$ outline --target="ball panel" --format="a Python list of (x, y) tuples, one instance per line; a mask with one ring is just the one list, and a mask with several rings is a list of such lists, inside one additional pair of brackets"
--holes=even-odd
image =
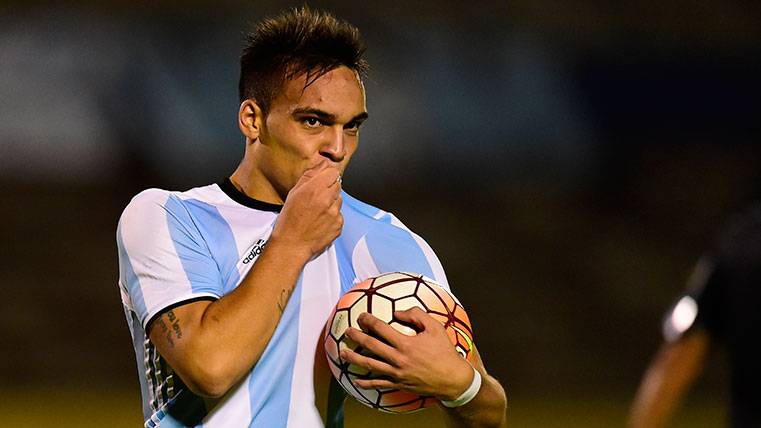
[(371, 295), (370, 304), (370, 308), (373, 315), (387, 323), (391, 322), (393, 319), (393, 306), (392, 301), (378, 294)]
[(363, 297), (367, 294), (365, 289), (352, 289), (340, 298), (336, 305), (336, 307), (340, 309), (343, 308), (347, 308), (351, 306), (359, 299)]
[(346, 309), (336, 310), (336, 311), (331, 323), (330, 334), (334, 339), (340, 339), (343, 335), (345, 331), (349, 326), (349, 311)]
[(416, 412), (430, 406), (431, 405), (425, 405), (426, 401), (422, 399), (419, 399), (413, 402), (400, 405), (390, 406), (383, 409), (387, 412), (392, 413), (411, 413)]
[(327, 335), (325, 339), (324, 347), (327, 354), (329, 358), (335, 361), (339, 359), (338, 343), (334, 340), (332, 336)]
[(368, 297), (366, 294), (363, 298), (359, 299), (353, 303), (349, 310), (350, 315), (349, 318), (349, 326), (356, 328), (359, 328), (358, 319), (359, 315), (363, 313), (368, 312)]
[(432, 287), (428, 284), (421, 284), (416, 294), (417, 298), (423, 302), (430, 312), (431, 311), (442, 313), (448, 313), (447, 309), (444, 303), (439, 294), (434, 291)]
[(472, 333), (471, 323), (467, 314), (463, 308), (458, 304), (453, 312), (453, 316), (466, 328), (468, 332)]
[(456, 303), (449, 293), (442, 288), (436, 285), (428, 284), (428, 285), (439, 297), (442, 301), (446, 307), (448, 312), (453, 312), (455, 308)]
[(399, 390), (393, 390), (382, 394), (378, 404), (384, 407), (389, 407), (408, 404), (409, 403), (413, 403), (420, 400), (422, 398), (416, 394), (411, 393)]
[(372, 287), (379, 288), (387, 284), (395, 282), (401, 282), (409, 280), (414, 280), (417, 278), (415, 276), (408, 273), (398, 272), (393, 272), (380, 275), (372, 281)]
[(394, 311), (402, 311), (410, 309), (414, 307), (419, 307), (424, 310), (427, 310), (416, 297), (412, 296), (411, 297), (407, 297), (394, 301)]
[(360, 389), (353, 384), (353, 378), (349, 375), (341, 375), (341, 379), (339, 381), (340, 385), (344, 388), (344, 390), (355, 398), (363, 404), (368, 406), (373, 407), (375, 403), (368, 400), (361, 394)]
[(449, 321), (449, 317), (446, 315), (444, 315), (436, 313), (429, 312), (429, 315), (433, 318), (440, 322), (442, 324), (446, 326)]
[(391, 299), (399, 299), (408, 296), (414, 295), (418, 286), (419, 282), (417, 279), (409, 279), (397, 282), (387, 283), (382, 286), (378, 287), (377, 295), (378, 294), (385, 296)]

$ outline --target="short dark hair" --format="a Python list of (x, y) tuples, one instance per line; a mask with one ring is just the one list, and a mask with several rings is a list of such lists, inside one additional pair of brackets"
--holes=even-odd
[(306, 87), (323, 75), (342, 65), (354, 70), (362, 77), (366, 74), (368, 66), (363, 57), (365, 46), (359, 31), (356, 27), (325, 12), (314, 11), (307, 7), (289, 9), (274, 18), (266, 19), (258, 23), (246, 37), (246, 45), (242, 52), (240, 63), (239, 97), (241, 102), (247, 99), (254, 99), (266, 115), (270, 105), (287, 80), (306, 74)]

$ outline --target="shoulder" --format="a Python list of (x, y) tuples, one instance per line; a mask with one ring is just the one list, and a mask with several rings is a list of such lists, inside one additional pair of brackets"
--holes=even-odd
[(140, 245), (162, 239), (166, 235), (177, 236), (181, 235), (190, 236), (196, 236), (196, 228), (191, 211), (187, 205), (190, 201), (197, 199), (203, 199), (204, 193), (209, 194), (216, 185), (193, 189), (183, 192), (152, 188), (144, 190), (133, 197), (123, 211), (119, 219), (117, 229), (117, 239), (120, 245), (132, 246)]
[(192, 200), (216, 202), (215, 199), (219, 199), (221, 193), (217, 185), (210, 185), (202, 187), (198, 187), (185, 191), (173, 191), (156, 188), (145, 189), (133, 197), (124, 209), (120, 218), (120, 223), (136, 221), (142, 221), (159, 216), (165, 219), (167, 215), (181, 218), (187, 215), (186, 201)]
[(409, 232), (409, 230), (394, 214), (359, 200), (345, 192), (342, 195), (344, 201), (343, 214), (350, 217), (352, 220), (356, 219), (363, 220), (365, 224), (374, 230), (378, 229), (383, 230), (389, 227), (399, 228)]
[(376, 207), (362, 201), (352, 196), (346, 192), (342, 190), (343, 205), (342, 207), (345, 212), (347, 211), (352, 214), (369, 219), (375, 220), (388, 213)]
[(133, 197), (124, 209), (119, 220), (119, 225), (121, 226), (126, 224), (139, 223), (149, 218), (155, 217), (160, 215), (163, 216), (166, 211), (167, 202), (172, 196), (172, 192), (161, 189), (152, 188), (144, 190)]

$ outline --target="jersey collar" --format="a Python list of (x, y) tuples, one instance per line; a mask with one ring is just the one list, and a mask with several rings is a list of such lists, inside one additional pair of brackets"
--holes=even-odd
[(265, 202), (252, 198), (241, 192), (234, 186), (229, 177), (226, 177), (217, 184), (224, 193), (236, 202), (247, 207), (262, 211), (280, 212), (282, 208), (282, 205), (274, 204)]

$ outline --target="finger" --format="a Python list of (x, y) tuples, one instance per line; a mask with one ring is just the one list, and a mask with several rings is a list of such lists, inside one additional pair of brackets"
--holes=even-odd
[(317, 171), (311, 172), (309, 176), (302, 176), (301, 180), (307, 181), (322, 193), (323, 189), (327, 190), (326, 194), (334, 195), (331, 198), (335, 198), (335, 195), (339, 193), (341, 188), (340, 185), (335, 185), (340, 175), (339, 170), (333, 166), (327, 166)]
[(302, 172), (302, 177), (310, 178), (315, 176), (321, 171), (328, 167), (329, 163), (327, 160), (323, 159), (317, 163), (305, 169), (303, 173)]
[(394, 318), (399, 321), (415, 325), (419, 331), (423, 331), (429, 328), (435, 327), (436, 325), (440, 325), (440, 323), (429, 315), (419, 307), (414, 307), (403, 311), (398, 311), (394, 312)]
[(402, 385), (386, 379), (354, 379), (354, 383), (358, 386), (365, 389), (402, 389)]
[(341, 173), (336, 167), (330, 167), (322, 170), (318, 173), (320, 176), (320, 180), (324, 180), (326, 187), (335, 188), (336, 191), (340, 190), (341, 186)]
[(394, 348), (398, 348), (401, 341), (407, 337), (383, 321), (371, 314), (366, 312), (359, 315), (358, 322), (363, 331), (374, 334), (377, 337), (384, 340)]
[(342, 184), (342, 175), (340, 171), (338, 171), (338, 175), (335, 179), (330, 185), (331, 187), (334, 186), (340, 188)]
[(329, 164), (327, 160), (322, 160), (316, 164), (304, 170), (302, 174), (294, 187), (298, 187), (311, 180), (315, 178), (320, 172), (326, 168)]
[(345, 361), (369, 370), (373, 374), (377, 374), (389, 376), (392, 376), (392, 373), (396, 373), (396, 369), (386, 362), (362, 355), (349, 349), (345, 349), (340, 352), (340, 357)]
[(334, 201), (333, 202), (332, 206), (337, 208), (340, 211), (342, 204), (342, 197), (340, 191), (338, 192), (336, 192)]
[(350, 339), (390, 364), (395, 365), (397, 361), (398, 352), (395, 349), (379, 340), (361, 331), (354, 328), (348, 328), (345, 333)]

